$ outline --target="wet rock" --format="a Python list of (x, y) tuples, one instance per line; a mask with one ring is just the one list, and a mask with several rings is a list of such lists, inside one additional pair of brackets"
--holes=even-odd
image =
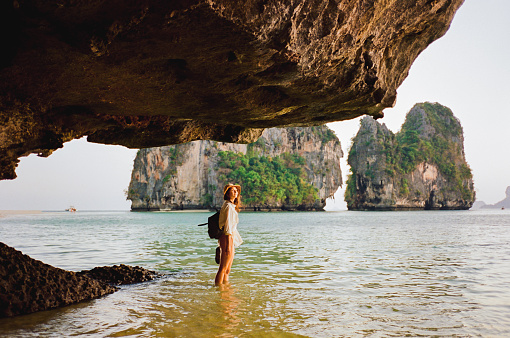
[(139, 283), (153, 280), (161, 276), (160, 274), (154, 271), (148, 270), (138, 266), (130, 266), (122, 264), (120, 265), (96, 267), (91, 270), (86, 270), (76, 273), (81, 276), (85, 276), (99, 281), (113, 285), (122, 285)]
[(73, 272), (53, 267), (40, 261), (31, 258), (0, 242), (0, 317), (6, 317), (46, 310), (100, 297), (115, 292), (116, 288), (105, 283), (85, 276), (81, 276)]
[(151, 280), (158, 276), (156, 272), (147, 270), (140, 267), (133, 267), (124, 265), (109, 267), (102, 267), (76, 273), (51, 266), (40, 261), (33, 259), (19, 251), (0, 242), (0, 317), (8, 317), (56, 308), (87, 300), (89, 300), (110, 294), (118, 290), (114, 285), (138, 283)]

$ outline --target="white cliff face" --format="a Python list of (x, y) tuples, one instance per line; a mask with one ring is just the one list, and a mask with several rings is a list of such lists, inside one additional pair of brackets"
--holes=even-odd
[[(247, 144), (234, 144), (209, 141), (195, 141), (190, 143), (172, 146), (141, 149), (136, 157), (128, 194), (133, 210), (164, 210), (197, 209), (219, 207), (223, 203), (222, 188), (226, 182), (221, 182), (222, 171), (227, 170), (218, 167), (218, 151), (230, 151), (246, 154), (248, 149)], [(250, 146), (262, 156), (275, 157), (284, 153), (297, 154), (305, 159), (304, 167), (310, 184), (317, 188), (320, 201), (312, 206), (302, 206), (306, 209), (322, 209), (325, 205), (325, 200), (333, 195), (341, 184), (340, 159), (343, 155), (339, 140), (325, 127), (310, 127), (306, 128), (274, 128), (266, 129), (260, 139)], [(281, 201), (272, 205), (266, 205), (261, 207), (276, 209), (285, 207)], [(249, 208), (258, 206), (244, 205)], [(294, 208), (297, 206), (287, 206), (287, 208)]]

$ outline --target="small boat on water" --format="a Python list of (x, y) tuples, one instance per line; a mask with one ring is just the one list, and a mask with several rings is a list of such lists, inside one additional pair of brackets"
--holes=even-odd
[(67, 209), (64, 210), (70, 212), (75, 212), (77, 211), (75, 207), (74, 206), (71, 206)]

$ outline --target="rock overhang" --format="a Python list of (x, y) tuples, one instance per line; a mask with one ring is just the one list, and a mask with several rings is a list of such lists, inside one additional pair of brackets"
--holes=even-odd
[(316, 125), (348, 119), (367, 114), (380, 118), (383, 109), (394, 104), (397, 89), (407, 75), (413, 61), (428, 45), (446, 32), (453, 17), (464, 0), (407, 0), (395, 2), (366, 0), (320, 1), (253, 1), (211, 0), (207, 1), (119, 0), (18, 0), (4, 2), (4, 52), (0, 66), (0, 179), (14, 178), (18, 158), (35, 152), (45, 157), (67, 141), (87, 135), (89, 141), (137, 148), (166, 145), (201, 139), (244, 143), (256, 140), (265, 128), (272, 127)]

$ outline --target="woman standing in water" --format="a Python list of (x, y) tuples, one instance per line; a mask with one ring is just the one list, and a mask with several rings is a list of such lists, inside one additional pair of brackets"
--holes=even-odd
[(234, 258), (235, 248), (242, 244), (243, 241), (237, 229), (237, 225), (239, 221), (238, 214), (241, 202), (240, 201), (240, 195), (241, 189), (240, 185), (228, 184), (224, 188), (223, 192), (224, 198), (224, 202), (219, 214), (219, 226), (223, 231), (223, 235), (219, 238), (220, 256), (220, 265), (215, 280), (215, 285), (218, 285), (228, 283), (232, 264)]

